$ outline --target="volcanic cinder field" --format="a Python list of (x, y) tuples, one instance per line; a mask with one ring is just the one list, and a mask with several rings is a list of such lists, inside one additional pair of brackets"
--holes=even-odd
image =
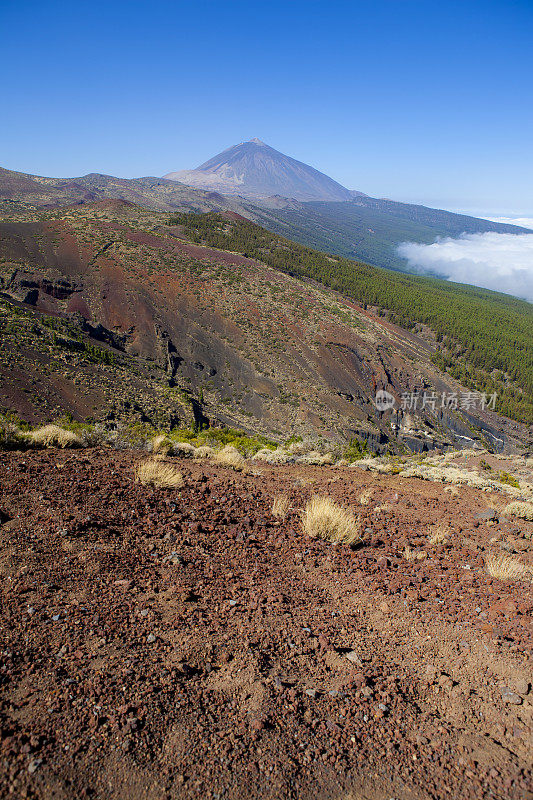
[[(182, 487), (158, 488), (135, 481), (135, 471), (147, 453), (98, 447), (81, 451), (33, 450), (4, 452), (0, 466), (2, 635), (0, 779), (3, 797), (125, 800), (181, 798), (321, 798), (375, 800), (471, 800), (475, 798), (530, 800), (532, 681), (531, 658), (533, 604), (531, 522), (503, 511), (511, 498), (506, 493), (353, 467), (275, 466), (248, 461), (242, 473), (207, 461), (159, 459), (182, 472)], [(329, 496), (357, 518), (362, 541), (352, 547), (305, 535), (300, 512), (312, 495)], [(522, 574), (514, 578), (509, 565), (522, 564)]]

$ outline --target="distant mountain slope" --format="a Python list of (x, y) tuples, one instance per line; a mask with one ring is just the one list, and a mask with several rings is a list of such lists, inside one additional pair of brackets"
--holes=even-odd
[(168, 173), (165, 177), (199, 188), (215, 190), (224, 194), (236, 194), (249, 198), (259, 198), (278, 195), (303, 201), (316, 200), (338, 201), (349, 200), (351, 196), (350, 191), (319, 171), (278, 151), (256, 138), (228, 148), (195, 169)]
[(108, 199), (120, 199), (154, 211), (234, 212), (259, 224), (271, 231), (310, 247), (348, 258), (359, 259), (374, 265), (407, 272), (407, 262), (396, 253), (397, 245), (404, 241), (431, 243), (439, 236), (456, 236), (464, 232), (532, 233), (532, 230), (424, 207), (371, 198), (361, 193), (347, 193), (354, 198), (341, 202), (303, 202), (276, 195), (252, 200), (193, 188), (172, 180), (150, 177), (126, 179), (96, 173), (74, 178), (54, 178), (37, 176), (0, 169), (0, 212), (11, 213), (80, 204)]
[(464, 233), (479, 233), (490, 232), (518, 234), (533, 232), (528, 229), (420, 206), (360, 196), (348, 202), (310, 202), (303, 204), (290, 203), (265, 206), (262, 214), (256, 214), (255, 219), (270, 230), (297, 241), (304, 245), (349, 258), (359, 259), (374, 265), (400, 271), (407, 271), (407, 263), (395, 250), (401, 242), (433, 243), (437, 237), (456, 237)]
[(498, 393), (498, 407), (502, 413), (531, 424), (533, 419), (533, 306), (525, 301), (492, 291), (432, 278), (399, 274), (342, 258), (335, 258), (280, 238), (241, 218), (224, 224), (217, 214), (197, 215), (181, 214), (170, 219), (184, 227), (193, 241), (258, 258), (270, 265), (293, 276), (311, 278), (357, 301), (379, 307), (383, 315), (406, 328), (416, 328), (419, 322), (430, 327), (442, 345), (435, 355), (436, 362), (472, 388)]
[(30, 175), (0, 168), (0, 208), (19, 207), (50, 208), (109, 199), (122, 199), (149, 209), (161, 211), (182, 210), (208, 211), (213, 210), (234, 210), (238, 212), (244, 210), (238, 199), (226, 198), (216, 193), (193, 189), (177, 182), (153, 177), (144, 177), (136, 179), (124, 179), (96, 173), (74, 178), (53, 178)]

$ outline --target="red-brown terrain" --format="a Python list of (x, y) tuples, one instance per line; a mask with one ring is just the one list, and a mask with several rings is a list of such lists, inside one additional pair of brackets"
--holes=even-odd
[[(103, 448), (80, 451), (16, 451), (4, 453), (0, 464), (2, 641), (0, 700), (2, 797), (61, 799), (92, 797), (119, 800), (186, 798), (321, 798), (375, 800), (473, 800), (531, 800), (533, 594), (531, 580), (503, 581), (487, 575), (484, 562), (490, 552), (513, 553), (532, 566), (531, 523), (504, 516), (505, 494), (462, 486), (443, 491), (443, 484), (351, 468), (250, 465), (243, 475), (205, 462), (177, 461), (186, 481), (182, 489), (154, 489), (135, 482), (134, 469), (147, 454)], [(363, 544), (354, 550), (304, 536), (298, 511), (313, 493), (325, 494), (348, 507), (362, 522)], [(290, 510), (284, 520), (272, 516), (272, 501), (283, 492), (290, 496)], [(433, 545), (428, 538), (438, 528), (447, 534)]]
[[(341, 444), (356, 436), (367, 441), (371, 449), (406, 448), (416, 451), (479, 439), (483, 445), (512, 448), (527, 438), (527, 428), (490, 412), (450, 413), (447, 409), (402, 416), (396, 426), (373, 405), (377, 390), (384, 389), (399, 399), (403, 391), (465, 392), (465, 388), (430, 362), (435, 350), (435, 337), (421, 325), (415, 333), (390, 324), (375, 308), (366, 308), (310, 281), (299, 280), (241, 254), (197, 245), (184, 239), (180, 227), (167, 225), (168, 218), (115, 199), (28, 216), (28, 221), (1, 222), (0, 273), (2, 334), (0, 368), (3, 386), (2, 406), (33, 423), (52, 420), (67, 412), (80, 421), (135, 418), (157, 426), (187, 423), (192, 416), (261, 433), (279, 441), (293, 435)], [(83, 342), (106, 349), (113, 363), (96, 363), (87, 357)], [(235, 222), (237, 215), (226, 215), (220, 225)]]

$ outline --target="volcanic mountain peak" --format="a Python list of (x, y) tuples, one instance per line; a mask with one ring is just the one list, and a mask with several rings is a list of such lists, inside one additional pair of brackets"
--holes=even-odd
[(352, 199), (350, 192), (334, 180), (310, 166), (294, 159), (274, 149), (256, 137), (248, 141), (230, 147), (194, 169), (168, 173), (165, 177), (197, 188), (213, 190), (226, 194), (237, 194), (251, 198), (261, 198), (277, 195), (303, 201), (319, 200), (326, 201), (343, 201)]

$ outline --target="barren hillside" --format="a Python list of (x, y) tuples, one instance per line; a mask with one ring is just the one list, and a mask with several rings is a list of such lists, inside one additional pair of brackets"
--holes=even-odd
[(180, 226), (168, 226), (168, 218), (116, 200), (32, 215), (33, 221), (3, 223), (1, 248), (3, 384), (3, 406), (34, 422), (49, 420), (67, 411), (79, 420), (138, 419), (161, 425), (177, 424), (194, 416), (259, 432), (278, 440), (292, 436), (343, 443), (358, 435), (374, 449), (405, 447), (417, 450), (478, 439), (499, 449), (525, 438), (526, 429), (491, 412), (436, 410), (394, 420), (373, 405), (377, 390), (386, 390), (399, 399), (404, 392), (460, 392), (466, 389), (430, 362), (435, 348), (429, 331), (409, 332), (394, 325), (363, 304), (352, 302), (313, 282), (299, 280), (246, 256), (188, 242)]

